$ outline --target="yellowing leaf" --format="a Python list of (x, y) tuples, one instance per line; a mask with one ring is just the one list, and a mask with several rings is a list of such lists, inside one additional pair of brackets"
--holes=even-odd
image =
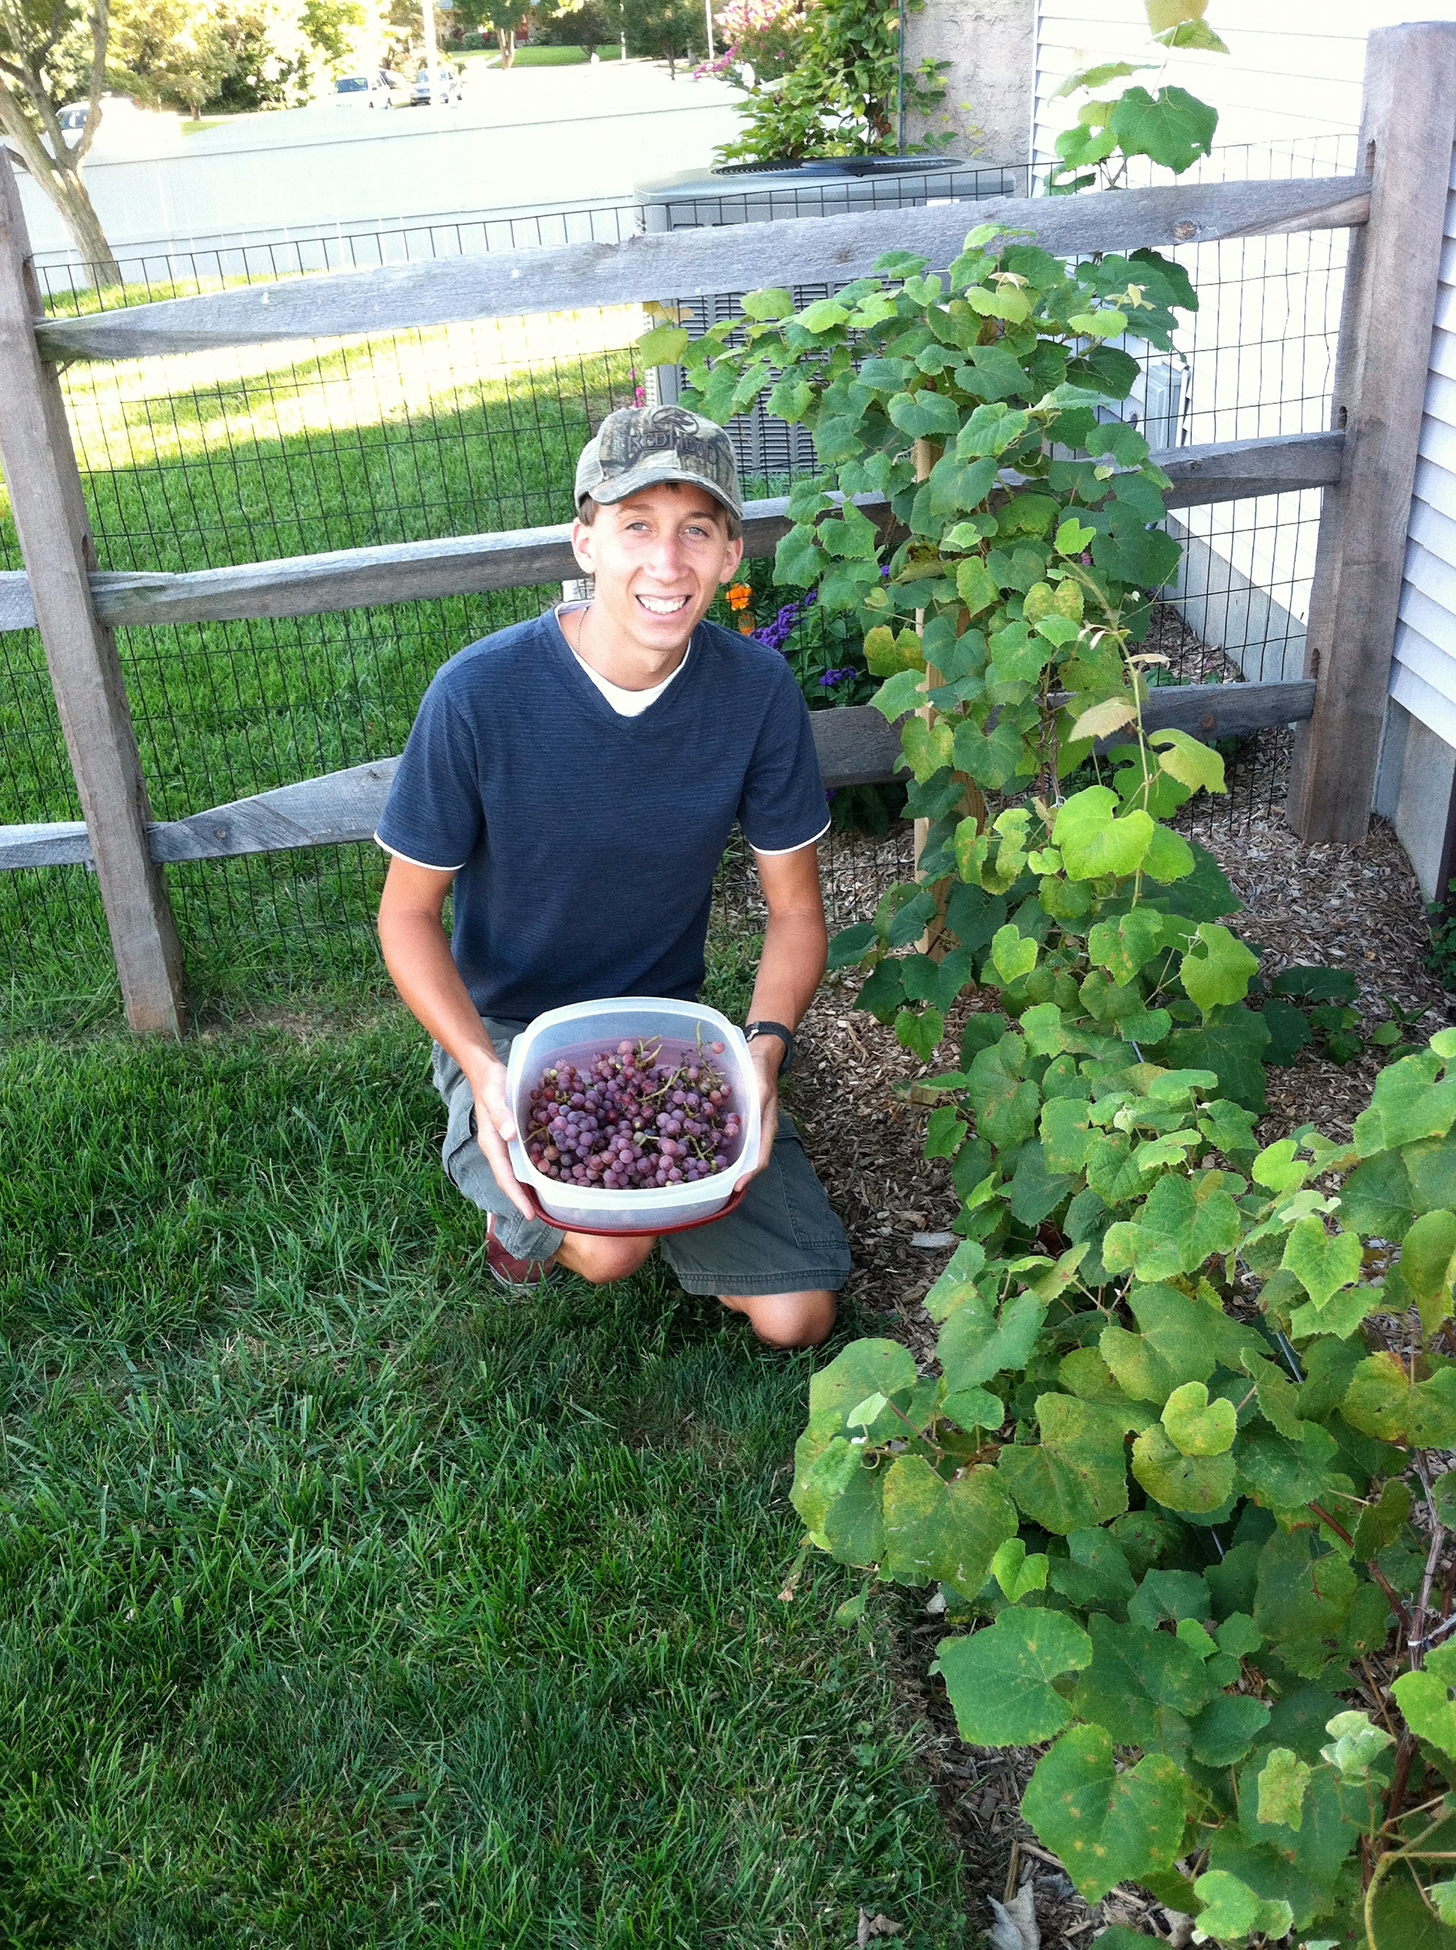
[(1206, 1385), (1200, 1381), (1190, 1381), (1176, 1388), (1170, 1395), (1162, 1410), (1161, 1421), (1179, 1452), (1186, 1457), (1205, 1457), (1222, 1455), (1232, 1448), (1237, 1428), (1237, 1416), (1233, 1403), (1221, 1397), (1210, 1400)]
[(997, 931), (992, 941), (991, 958), (997, 972), (1005, 983), (1009, 983), (1030, 972), (1036, 965), (1038, 954), (1037, 943), (1033, 938), (1022, 936), (1014, 923), (1007, 923)]
[(1149, 744), (1159, 749), (1159, 768), (1194, 791), (1201, 788), (1214, 792), (1225, 792), (1224, 763), (1220, 755), (1182, 731), (1166, 727), (1150, 734)]
[(1297, 1832), (1302, 1826), (1304, 1797), (1314, 1770), (1310, 1765), (1298, 1759), (1292, 1750), (1276, 1747), (1270, 1751), (1258, 1778), (1258, 1798), (1257, 1821), (1265, 1825), (1281, 1824)]
[(691, 337), (688, 331), (679, 327), (663, 325), (655, 328), (644, 335), (636, 344), (635, 350), (639, 363), (645, 367), (679, 364)]
[(1135, 721), (1136, 711), (1131, 699), (1110, 698), (1090, 707), (1079, 716), (1072, 727), (1068, 742), (1079, 742), (1085, 739), (1098, 739), (1110, 736), (1124, 726)]
[(1179, 971), (1185, 990), (1206, 1019), (1214, 1008), (1239, 1001), (1246, 995), (1250, 980), (1258, 969), (1258, 958), (1227, 929), (1215, 923), (1205, 921), (1200, 923), (1194, 941), (1182, 960)]

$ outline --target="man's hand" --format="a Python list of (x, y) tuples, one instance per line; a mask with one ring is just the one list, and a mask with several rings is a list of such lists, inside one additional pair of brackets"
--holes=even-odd
[(785, 1052), (783, 1043), (775, 1036), (758, 1036), (749, 1043), (749, 1054), (757, 1082), (760, 1110), (760, 1146), (758, 1162), (754, 1170), (738, 1179), (735, 1184), (735, 1194), (767, 1167), (776, 1133), (778, 1114), (778, 1072)]
[(496, 1057), (478, 1056), (467, 1073), (475, 1106), (477, 1141), (500, 1188), (525, 1217), (534, 1219), (539, 1216), (532, 1208), (514, 1173), (507, 1145), (517, 1132), (506, 1094), (506, 1066)]

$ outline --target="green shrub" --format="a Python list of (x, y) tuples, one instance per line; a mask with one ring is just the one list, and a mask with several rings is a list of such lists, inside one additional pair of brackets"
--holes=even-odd
[[(814, 1379), (792, 1494), (814, 1545), (890, 1584), (940, 1586), (952, 1625), (936, 1661), (965, 1739), (986, 1746), (1045, 1743), (1022, 1812), (1089, 1901), (1134, 1880), (1218, 1942), (1285, 1938), (1403, 1950), (1456, 1926), (1456, 1824), (1442, 1797), (1456, 1775), (1456, 1642), (1445, 1638), (1453, 1579), (1434, 1583), (1456, 1502), (1435, 1456), (1456, 1446), (1456, 1366), (1448, 1337), (1456, 1259), (1456, 1030), (1406, 1054), (1398, 1014), (1372, 1038), (1393, 1056), (1347, 1146), (1308, 1130), (1260, 1148), (1265, 1066), (1316, 1032), (1336, 1059), (1359, 1053), (1349, 978), (1305, 969), (1253, 990), (1258, 959), (1225, 924), (1238, 905), (1214, 861), (1167, 822), (1197, 792), (1224, 789), (1221, 757), (1180, 731), (1146, 731), (1149, 608), (1180, 559), (1162, 524), (1166, 483), (1140, 434), (1112, 417), (1138, 376), (1128, 340), (1168, 350), (1177, 310), (1197, 305), (1183, 270), (1150, 250), (1066, 266), (1027, 240), (980, 227), (944, 276), (900, 252), (834, 296), (798, 310), (785, 290), (750, 294), (739, 325), (653, 333), (640, 358), (686, 363), (692, 404), (724, 421), (758, 401), (812, 431), (823, 473), (794, 487), (775, 580), (815, 590), (822, 613), (854, 620), (913, 777), (907, 810), (923, 822), (918, 874), (833, 944), (832, 966), (867, 970), (858, 1000), (929, 1064), (959, 1013), (958, 1049), (932, 1083), (925, 1155), (950, 1161), (962, 1243), (925, 1303), (940, 1332), (934, 1374), (890, 1340), (854, 1342)], [(1211, 110), (1164, 90), (1157, 114), (1090, 121), (1178, 169), (1212, 136)], [(1361, 1660), (1391, 1647), (1406, 1670), (1369, 1715), (1348, 1703)], [(853, 503), (859, 494), (889, 503), (885, 529)], [(1369, 1321), (1394, 1315), (1393, 1353)]]

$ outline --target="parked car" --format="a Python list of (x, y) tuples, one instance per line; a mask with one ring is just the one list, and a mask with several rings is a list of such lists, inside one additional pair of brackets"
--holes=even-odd
[(334, 86), (335, 106), (376, 110), (384, 110), (409, 105), (412, 98), (411, 85), (404, 76), (393, 70), (380, 70), (373, 73), (360, 73), (336, 79)]
[(390, 92), (378, 73), (352, 75), (336, 79), (334, 86), (335, 106), (376, 110), (388, 110), (392, 105)]
[[(459, 70), (447, 63), (440, 63), (437, 68), (438, 88), (436, 99), (437, 105), (446, 105), (463, 101), (463, 82)], [(428, 70), (422, 67), (413, 86), (412, 104), (429, 106), (431, 99), (430, 80)]]

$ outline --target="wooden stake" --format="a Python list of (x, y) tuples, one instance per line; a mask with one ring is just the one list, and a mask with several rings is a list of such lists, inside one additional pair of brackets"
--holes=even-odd
[(182, 951), (159, 869), (150, 858), (147, 831), (150, 812), (113, 636), (96, 618), (87, 579), (96, 559), (57, 374), (38, 355), (33, 322), (41, 310), (18, 193), (9, 161), (0, 152), (0, 455), (63, 731), (85, 819), (129, 1024), (133, 1031), (181, 1035), (185, 1018)]
[(1368, 828), (1397, 618), (1437, 291), (1456, 111), (1456, 22), (1427, 22), (1374, 30), (1368, 40), (1360, 162), (1373, 176), (1369, 223), (1352, 233), (1336, 366), (1332, 424), (1347, 435), (1341, 480), (1325, 492), (1307, 637), (1306, 675), (1318, 679), (1313, 719), (1297, 737), (1288, 806), (1289, 823), (1307, 841), (1350, 843), (1363, 839)]

